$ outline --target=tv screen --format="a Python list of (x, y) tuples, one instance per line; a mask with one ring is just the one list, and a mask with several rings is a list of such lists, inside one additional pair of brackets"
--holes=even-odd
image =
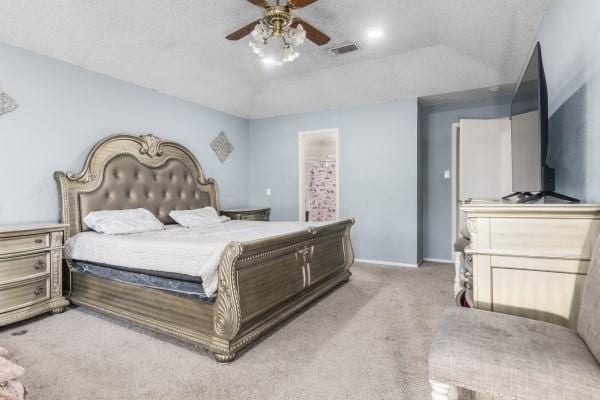
[(538, 43), (516, 87), (511, 106), (511, 136), (512, 158), (512, 183), (514, 192), (542, 192), (554, 190), (553, 175), (551, 169), (546, 166), (546, 162), (548, 142), (547, 89), (542, 62), (541, 49)]

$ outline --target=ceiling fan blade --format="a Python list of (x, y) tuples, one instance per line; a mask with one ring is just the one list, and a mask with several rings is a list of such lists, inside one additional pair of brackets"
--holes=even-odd
[(330, 37), (325, 34), (307, 22), (299, 18), (294, 18), (294, 19), (291, 25), (295, 28), (300, 24), (301, 24), (306, 32), (306, 37), (313, 42), (319, 46), (326, 44), (330, 41)]
[(250, 23), (227, 36), (225, 38), (234, 41), (239, 40), (251, 33), (254, 28), (261, 20), (260, 19)]
[(255, 5), (260, 7), (264, 7), (268, 5), (266, 1), (267, 0), (246, 0), (249, 2)]
[(302, 8), (307, 6), (319, 0), (289, 0), (288, 5), (291, 8)]

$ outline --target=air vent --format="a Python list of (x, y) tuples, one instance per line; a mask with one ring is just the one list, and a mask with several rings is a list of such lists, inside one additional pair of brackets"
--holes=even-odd
[(332, 55), (337, 56), (353, 52), (359, 50), (359, 46), (355, 43), (350, 43), (352, 44), (348, 44), (333, 48), (329, 50)]

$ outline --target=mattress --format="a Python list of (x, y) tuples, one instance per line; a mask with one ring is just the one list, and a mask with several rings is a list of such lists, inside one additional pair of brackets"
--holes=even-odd
[(97, 264), (136, 269), (154, 275), (158, 273), (173, 273), (199, 278), (207, 297), (213, 297), (218, 287), (218, 265), (224, 250), (231, 241), (245, 242), (304, 231), (310, 226), (316, 226), (328, 224), (322, 223), (243, 221), (235, 220), (200, 228), (186, 228), (179, 225), (169, 225), (165, 230), (124, 235), (108, 235), (89, 231), (78, 233), (65, 242), (65, 258)]
[(74, 260), (73, 264), (75, 269), (80, 272), (89, 274), (100, 277), (144, 287), (161, 290), (184, 297), (192, 298), (204, 301), (212, 304), (215, 300), (215, 296), (210, 297), (206, 295), (200, 279), (196, 277), (171, 273), (162, 274), (158, 273), (153, 274), (136, 269), (132, 269), (115, 266), (97, 264), (78, 260)]

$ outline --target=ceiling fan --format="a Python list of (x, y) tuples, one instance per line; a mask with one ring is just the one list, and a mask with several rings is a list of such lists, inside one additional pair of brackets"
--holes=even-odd
[[(293, 62), (299, 55), (296, 48), (302, 45), (306, 38), (319, 46), (326, 44), (330, 41), (330, 37), (305, 21), (291, 14), (294, 9), (303, 8), (319, 0), (288, 0), (286, 5), (281, 5), (281, 0), (276, 0), (275, 4), (270, 4), (265, 0), (246, 0), (251, 3), (262, 8), (264, 12), (264, 17), (250, 23), (227, 36), (226, 39), (237, 41), (250, 34), (252, 38), (249, 44), (255, 54), (263, 58), (263, 61), (269, 60), (273, 61), (273, 57), (280, 58), (282, 62)], [(269, 46), (270, 39), (277, 38), (283, 40), (283, 47), (277, 49), (273, 46)]]

